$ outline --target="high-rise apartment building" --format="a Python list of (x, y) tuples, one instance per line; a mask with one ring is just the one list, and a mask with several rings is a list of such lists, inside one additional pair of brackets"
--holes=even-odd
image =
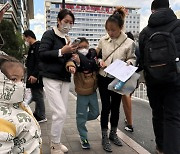
[[(12, 7), (5, 13), (4, 18), (5, 19), (12, 21), (12, 22), (14, 26), (17, 31), (22, 32), (30, 26), (29, 19), (33, 19), (34, 17), (34, 7), (33, 0), (8, 0), (10, 3)], [(7, 0), (0, 0), (0, 7), (4, 4), (5, 4)]]
[(180, 10), (178, 11), (175, 12), (175, 13), (178, 19), (180, 19)]
[[(110, 15), (111, 15), (114, 10), (116, 6), (98, 5), (93, 4), (75, 3), (66, 1), (65, 8), (69, 9), (74, 13), (75, 17), (75, 23), (72, 29), (69, 33), (70, 37), (71, 36), (72, 40), (78, 37), (85, 37), (89, 40), (90, 44), (90, 45), (94, 46), (97, 45), (99, 39), (106, 33), (105, 28), (105, 22)], [(45, 3), (45, 7), (46, 29), (50, 29), (57, 24), (57, 17), (58, 13), (62, 7), (62, 3), (58, 1), (54, 0), (46, 0)], [(125, 24), (126, 28), (126, 31), (131, 31), (136, 37), (139, 33), (140, 29), (140, 16), (141, 15), (136, 12), (141, 8), (133, 7), (126, 7), (127, 14)]]

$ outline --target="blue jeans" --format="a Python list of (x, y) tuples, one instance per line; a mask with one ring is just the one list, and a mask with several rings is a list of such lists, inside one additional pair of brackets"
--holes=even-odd
[(80, 138), (83, 140), (87, 139), (87, 129), (85, 125), (87, 121), (96, 119), (98, 117), (99, 113), (99, 108), (98, 103), (97, 94), (95, 91), (93, 94), (85, 96), (83, 95), (77, 95), (77, 99), (76, 114), (76, 118), (77, 128), (79, 132)]

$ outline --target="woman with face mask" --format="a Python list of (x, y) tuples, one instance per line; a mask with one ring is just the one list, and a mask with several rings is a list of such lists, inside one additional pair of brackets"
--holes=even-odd
[(51, 138), (51, 154), (55, 154), (56, 153), (61, 154), (68, 151), (68, 150), (65, 146), (61, 144), (61, 136), (63, 128), (64, 123), (66, 118), (67, 110), (68, 97), (69, 93), (71, 73), (75, 73), (75, 67), (71, 68), (70, 72), (66, 70), (65, 65), (71, 57), (73, 52), (77, 49), (77, 46), (70, 44), (70, 38), (68, 37), (68, 33), (74, 23), (75, 19), (73, 14), (70, 10), (64, 9), (58, 13), (57, 22), (57, 26), (52, 29), (53, 30), (48, 30), (43, 34), (39, 50), (40, 63), (39, 64), (40, 70), (40, 74), (43, 78), (43, 82), (48, 102), (52, 112)]
[[(73, 54), (72, 59), (75, 63), (77, 68), (76, 74), (75, 72), (74, 77), (75, 90), (77, 94), (76, 118), (76, 122), (80, 137), (80, 142), (83, 149), (90, 149), (90, 145), (88, 141), (87, 130), (86, 126), (85, 126), (87, 121), (93, 120), (97, 118), (99, 114), (99, 109), (97, 95), (96, 91), (97, 85), (96, 73), (98, 69), (97, 60), (96, 62), (97, 58), (96, 50), (92, 48), (89, 49), (89, 44), (87, 39), (83, 37), (79, 38), (80, 42), (78, 45), (77, 54)], [(71, 63), (67, 63), (67, 66), (66, 64), (68, 70), (72, 68)]]
[(32, 112), (29, 106), (23, 106), (24, 93), (25, 87), (23, 82), (24, 78), (24, 74), (25, 70), (22, 64), (17, 60), (13, 58), (8, 56), (4, 56), (0, 55), (0, 145), (0, 149), (1, 153), (35, 153), (40, 154), (42, 151), (41, 147), (42, 145), (41, 132), (40, 127), (38, 123), (34, 117)]

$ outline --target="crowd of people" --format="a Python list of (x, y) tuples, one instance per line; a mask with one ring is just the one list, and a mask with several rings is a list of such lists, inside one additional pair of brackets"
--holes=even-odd
[[(90, 48), (88, 40), (83, 37), (77, 38), (76, 42), (72, 42), (68, 34), (75, 22), (74, 14), (69, 9), (63, 9), (58, 13), (57, 20), (57, 25), (50, 30), (45, 31), (42, 37), (41, 41), (37, 41), (34, 32), (30, 30), (25, 30), (23, 34), (25, 43), (29, 48), (25, 67), (16, 59), (7, 55), (0, 55), (0, 149), (1, 153), (32, 153), (37, 154), (42, 152), (42, 146), (41, 131), (39, 123), (48, 121), (45, 112), (44, 93), (52, 114), (51, 137), (51, 142), (50, 146), (51, 154), (61, 154), (68, 152), (68, 148), (62, 144), (61, 137), (63, 128), (66, 118), (68, 106), (68, 98), (72, 73), (77, 95), (76, 108), (76, 123), (80, 138), (80, 143), (83, 149), (91, 149), (88, 139), (88, 131), (86, 125), (87, 121), (96, 119), (100, 115), (100, 123), (102, 135), (102, 148), (107, 152), (113, 152), (111, 142), (117, 146), (124, 146), (117, 134), (117, 128), (119, 119), (120, 105), (122, 100), (125, 116), (126, 116), (125, 123), (126, 121), (125, 131), (134, 132), (133, 126), (131, 94), (125, 95), (109, 90), (108, 85), (116, 78), (104, 70), (108, 66), (118, 59), (123, 61), (129, 65), (137, 66), (139, 71), (143, 70), (147, 89), (147, 94), (152, 112), (152, 122), (154, 130), (156, 146), (155, 149), (158, 154), (180, 154), (180, 104), (180, 73), (173, 68), (178, 68), (177, 61), (180, 50), (180, 23), (173, 11), (169, 6), (169, 1), (154, 0), (151, 5), (151, 9), (152, 13), (149, 18), (148, 24), (142, 31), (139, 36), (139, 47), (137, 55), (137, 46), (131, 33), (125, 31), (125, 21), (126, 15), (124, 7), (116, 7), (112, 15), (109, 16), (105, 23), (106, 34), (100, 39), (96, 48)], [(28, 103), (24, 103), (25, 88), (30, 88), (31, 96)], [(161, 57), (170, 52), (169, 56), (176, 55), (175, 59), (169, 58), (167, 61)], [(99, 91), (102, 108), (100, 113), (99, 108), (97, 93), (97, 88)], [(33, 101), (35, 102), (35, 109), (33, 113), (28, 104)], [(0, 20), (2, 20), (5, 11), (0, 11)], [(167, 75), (163, 78), (159, 76), (165, 73), (169, 71)], [(110, 128), (107, 126), (110, 122)]]

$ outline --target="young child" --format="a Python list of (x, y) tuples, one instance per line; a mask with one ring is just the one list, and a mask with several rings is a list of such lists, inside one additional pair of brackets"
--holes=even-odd
[[(77, 65), (76, 66), (76, 72), (74, 75), (75, 90), (77, 94), (77, 98), (76, 117), (77, 129), (78, 129), (81, 141), (81, 145), (83, 149), (90, 149), (90, 145), (88, 141), (87, 130), (87, 129), (85, 125), (87, 121), (96, 119), (98, 117), (99, 113), (99, 109), (97, 95), (96, 91), (97, 85), (96, 72), (98, 68), (98, 66), (96, 62), (96, 58), (97, 54), (95, 49), (89, 49), (89, 44), (87, 39), (82, 37), (83, 38), (79, 38), (80, 40), (80, 44), (79, 42), (77, 54), (73, 54), (72, 58)], [(72, 69), (71, 68), (70, 62), (69, 65), (67, 64), (68, 69)]]
[(40, 126), (33, 116), (31, 109), (27, 106), (23, 106), (24, 91), (25, 87), (23, 82), (24, 78), (24, 73), (25, 71), (23, 65), (19, 61), (14, 58), (4, 55), (0, 55), (0, 111), (0, 153), (17, 154), (17, 153), (36, 154), (41, 154), (41, 145), (42, 143)]

